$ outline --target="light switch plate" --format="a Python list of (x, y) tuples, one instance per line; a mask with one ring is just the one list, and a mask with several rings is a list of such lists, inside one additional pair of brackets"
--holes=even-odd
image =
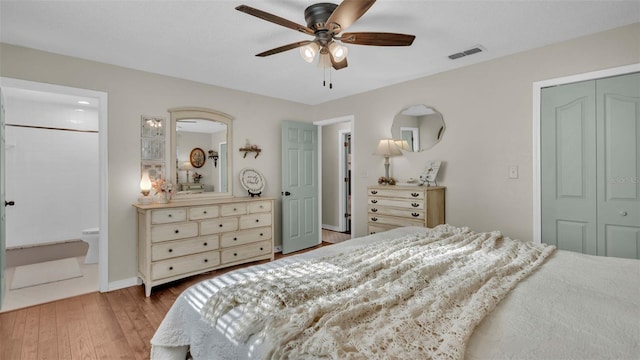
[(510, 179), (518, 179), (519, 177), (519, 175), (518, 166), (513, 165), (508, 167), (508, 175)]

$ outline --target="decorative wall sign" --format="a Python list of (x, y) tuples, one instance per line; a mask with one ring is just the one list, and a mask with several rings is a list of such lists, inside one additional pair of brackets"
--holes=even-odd
[(258, 170), (250, 168), (246, 168), (240, 171), (240, 182), (244, 189), (248, 191), (248, 194), (252, 197), (256, 196), (260, 196), (264, 189), (265, 185), (265, 181), (264, 177)]
[(420, 178), (422, 182), (427, 184), (428, 187), (432, 184), (437, 185), (436, 177), (442, 161), (432, 161), (428, 162)]
[(156, 137), (158, 138), (146, 138), (142, 137), (141, 140), (141, 159), (144, 161), (160, 161), (164, 160), (164, 155), (165, 145), (164, 138)]
[(204, 164), (206, 160), (206, 157), (204, 151), (200, 148), (195, 148), (191, 150), (190, 155), (190, 161), (191, 165), (195, 168), (201, 168)]

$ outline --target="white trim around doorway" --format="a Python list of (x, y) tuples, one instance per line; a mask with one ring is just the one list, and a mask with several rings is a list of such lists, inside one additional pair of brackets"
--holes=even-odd
[(98, 99), (99, 103), (98, 109), (99, 123), (99, 192), (99, 226), (100, 230), (99, 241), (99, 291), (104, 292), (109, 291), (108, 270), (108, 145), (107, 141), (108, 137), (108, 97), (107, 93), (98, 91), (37, 82), (4, 77), (0, 77), (0, 86), (14, 88), (79, 96)]

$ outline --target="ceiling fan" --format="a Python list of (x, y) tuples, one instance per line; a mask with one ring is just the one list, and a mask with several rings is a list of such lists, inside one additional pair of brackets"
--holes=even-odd
[(374, 4), (376, 0), (345, 0), (339, 5), (328, 3), (317, 3), (306, 8), (304, 12), (307, 27), (272, 14), (244, 5), (237, 6), (236, 10), (249, 14), (270, 22), (313, 36), (315, 39), (296, 42), (265, 51), (255, 55), (261, 57), (265, 57), (300, 47), (300, 52), (303, 59), (311, 63), (319, 52), (319, 66), (324, 67), (332, 67), (337, 70), (347, 67), (347, 48), (337, 43), (337, 41), (348, 44), (380, 46), (410, 46), (415, 38), (414, 35), (380, 32), (342, 32), (360, 18)]

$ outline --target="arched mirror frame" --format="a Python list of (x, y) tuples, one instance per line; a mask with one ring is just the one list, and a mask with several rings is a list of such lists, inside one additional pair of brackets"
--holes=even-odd
[[(168, 110), (171, 117), (171, 148), (170, 163), (168, 167), (170, 170), (170, 180), (175, 181), (177, 172), (176, 165), (176, 159), (177, 133), (176, 128), (178, 120), (195, 119), (200, 119), (219, 122), (223, 123), (227, 125), (227, 133), (226, 135), (227, 149), (233, 149), (232, 141), (233, 137), (232, 126), (233, 117), (227, 114), (211, 109), (196, 107), (182, 107), (178, 108), (173, 108)], [(228, 197), (233, 195), (233, 172), (232, 151), (227, 151), (227, 192), (208, 192), (193, 194), (175, 194), (174, 199), (178, 201), (182, 200), (205, 199), (209, 198)], [(174, 183), (174, 188), (179, 185)]]
[[(397, 142), (401, 149), (410, 152), (422, 152), (430, 149), (440, 142), (445, 131), (446, 127), (442, 113), (441, 113), (433, 107), (422, 104), (416, 104), (404, 108), (395, 115), (391, 127), (391, 135)], [(401, 116), (410, 114), (405, 114), (406, 111), (413, 112), (418, 111), (421, 107), (426, 113), (423, 115), (418, 116), (432, 116), (432, 118), (417, 119), (417, 121), (422, 121), (424, 126), (428, 120), (439, 121), (440, 123), (436, 124), (439, 128), (434, 132), (435, 138), (432, 137), (425, 145), (425, 139), (420, 138), (418, 146), (411, 148), (407, 148), (407, 146), (402, 144), (402, 131), (412, 131), (415, 133), (421, 133), (419, 123), (417, 127), (411, 127), (400, 125), (398, 119)]]

